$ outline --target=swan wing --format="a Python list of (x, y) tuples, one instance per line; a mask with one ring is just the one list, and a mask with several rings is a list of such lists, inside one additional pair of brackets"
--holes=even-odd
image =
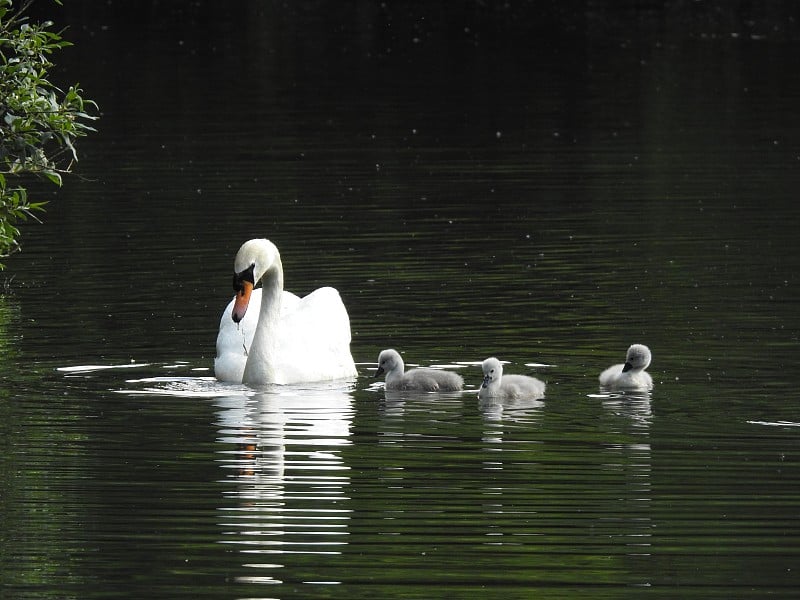
[(411, 390), (434, 391), (460, 391), (463, 387), (463, 378), (459, 375), (448, 371), (425, 368), (417, 368), (406, 372), (404, 376), (404, 382), (407, 389)]
[(353, 377), (357, 374), (350, 350), (351, 335), (349, 317), (338, 291), (330, 287), (322, 287), (296, 301), (282, 312), (280, 326), (280, 365), (279, 370), (284, 383), (327, 380)]
[(608, 387), (613, 386), (616, 381), (622, 373), (623, 364), (617, 364), (607, 368), (599, 374), (599, 381), (600, 385)]
[(509, 398), (517, 399), (524, 398), (540, 398), (544, 396), (546, 386), (544, 382), (533, 377), (518, 375), (504, 375), (501, 382), (501, 388), (505, 391), (504, 395)]

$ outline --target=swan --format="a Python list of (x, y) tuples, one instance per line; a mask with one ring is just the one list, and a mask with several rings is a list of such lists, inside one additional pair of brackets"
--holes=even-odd
[[(283, 271), (279, 250), (267, 239), (253, 239), (244, 243), (237, 253), (234, 262), (233, 286), (236, 294), (223, 312), (216, 344), (215, 375), (221, 381), (254, 385), (273, 383), (286, 384), (352, 378), (358, 374), (349, 348), (351, 338), (349, 317), (337, 290), (330, 287), (322, 287), (301, 298), (283, 289)], [(263, 288), (254, 289), (260, 281)]]
[(490, 357), (483, 361), (482, 366), (484, 377), (479, 393), (479, 399), (498, 398), (512, 399), (527, 398), (544, 398), (546, 384), (537, 378), (521, 375), (503, 375), (502, 363), (496, 357)]
[(416, 368), (404, 371), (404, 361), (398, 352), (392, 348), (381, 351), (378, 358), (378, 368), (375, 374), (376, 377), (385, 373), (385, 390), (434, 391), (458, 391), (463, 389), (463, 379), (460, 375), (447, 371), (428, 368)]
[(617, 364), (607, 368), (599, 376), (600, 386), (614, 390), (649, 390), (653, 388), (652, 378), (645, 370), (651, 362), (651, 351), (645, 344), (634, 344), (628, 347), (625, 364)]

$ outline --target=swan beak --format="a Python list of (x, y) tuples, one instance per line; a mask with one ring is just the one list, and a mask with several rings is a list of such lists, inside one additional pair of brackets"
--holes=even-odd
[(624, 373), (630, 371), (633, 367), (633, 366), (630, 362), (626, 362), (623, 366), (622, 371)]
[(244, 318), (254, 286), (252, 282), (245, 280), (241, 282), (242, 286), (237, 292), (236, 294), (234, 306), (232, 312), (232, 318), (235, 323), (239, 323)]
[(484, 377), (481, 387), (483, 388), (488, 387), (488, 386), (490, 382), (490, 378), (488, 375)]
[(383, 367), (381, 366), (379, 366), (374, 375), (374, 377), (377, 377), (385, 372)]

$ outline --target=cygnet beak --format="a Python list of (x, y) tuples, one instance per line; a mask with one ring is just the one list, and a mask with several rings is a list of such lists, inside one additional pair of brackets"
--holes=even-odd
[(633, 366), (630, 362), (626, 362), (623, 366), (622, 371), (624, 373), (630, 371), (633, 367)]

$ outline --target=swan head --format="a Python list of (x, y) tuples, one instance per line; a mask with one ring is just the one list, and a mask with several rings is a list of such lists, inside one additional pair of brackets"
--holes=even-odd
[(279, 254), (276, 246), (266, 239), (253, 239), (244, 243), (240, 248), (234, 260), (233, 288), (236, 294), (232, 317), (233, 321), (237, 323), (244, 318), (252, 292), (256, 285), (268, 270), (272, 268), (275, 263), (279, 261)]
[(626, 360), (622, 370), (622, 372), (627, 372), (633, 370), (643, 370), (647, 368), (651, 361), (651, 351), (646, 345), (640, 344), (634, 344), (629, 347), (626, 356)]
[(490, 357), (483, 361), (482, 365), (482, 369), (484, 376), (483, 382), (481, 387), (485, 388), (490, 386), (493, 382), (497, 382), (501, 379), (503, 371), (502, 363), (496, 357)]
[(378, 367), (375, 374), (375, 378), (384, 373), (388, 375), (396, 371), (400, 373), (404, 372), (404, 361), (398, 352), (393, 349), (386, 349), (379, 354), (378, 361)]

